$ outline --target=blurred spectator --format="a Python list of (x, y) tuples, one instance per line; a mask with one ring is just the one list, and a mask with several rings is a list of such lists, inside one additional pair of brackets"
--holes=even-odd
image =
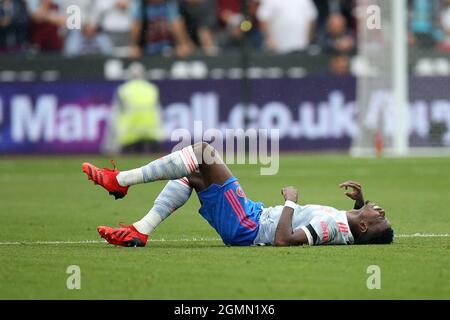
[(89, 19), (89, 15), (85, 13), (91, 13), (92, 8), (92, 4), (91, 0), (68, 0), (66, 5), (75, 5), (79, 7), (81, 11), (81, 30), (68, 30), (65, 43), (64, 50), (65, 55), (70, 56), (94, 54), (112, 54), (112, 44), (106, 35), (98, 32), (94, 23)]
[(441, 26), (443, 33), (442, 40), (439, 44), (439, 48), (443, 51), (450, 52), (450, 0), (446, 0), (442, 9), (441, 17), (440, 18)]
[(180, 7), (181, 13), (185, 19), (187, 29), (189, 34), (196, 44), (200, 46), (205, 54), (210, 55), (215, 55), (218, 53), (218, 49), (215, 43), (214, 36), (212, 31), (215, 26), (216, 21), (215, 12), (215, 0), (180, 0)]
[(66, 21), (66, 17), (58, 3), (58, 2), (50, 0), (27, 0), (28, 9), (32, 18), (31, 33), (31, 41), (34, 48), (39, 51), (46, 52), (59, 52), (63, 47), (63, 37), (61, 33), (62, 32), (61, 28), (65, 26)]
[(305, 50), (311, 42), (314, 35), (315, 23), (318, 14), (315, 6), (312, 0), (262, 0), (258, 12), (258, 16), (261, 28), (264, 35), (266, 49), (279, 53), (287, 53), (297, 51)]
[(350, 30), (356, 31), (356, 24), (354, 14), (354, 9), (356, 5), (356, 0), (313, 0), (316, 6), (318, 11), (317, 28), (318, 33), (321, 34), (325, 31), (328, 19), (330, 15), (337, 13), (341, 14), (345, 17), (346, 23)]
[[(43, 52), (60, 52), (63, 47), (65, 55), (99, 54), (138, 57), (144, 54), (185, 57), (193, 52), (195, 42), (206, 55), (216, 55), (219, 51), (240, 48), (243, 43), (244, 35), (254, 48), (267, 50), (283, 54), (307, 49), (312, 54), (322, 49), (327, 52), (353, 54), (356, 48), (356, 26), (354, 14), (357, 0), (150, 0), (0, 0), (0, 51), (22, 51), (28, 48)], [(436, 45), (448, 53), (450, 44), (450, 0), (408, 0), (409, 18), (409, 43), (428, 48)], [(70, 5), (80, 6), (82, 15), (82, 29), (69, 31), (66, 26), (66, 8)]]
[(247, 11), (247, 18), (251, 24), (250, 30), (246, 30), (248, 38), (254, 48), (261, 49), (263, 45), (263, 41), (261, 31), (260, 31), (256, 15), (259, 3), (259, 0), (247, 0), (248, 8), (243, 8), (244, 1), (239, 0), (217, 0), (217, 15), (219, 20), (219, 24), (223, 29), (223, 31), (219, 33), (218, 38), (219, 37), (218, 41), (224, 49), (236, 48), (240, 46), (242, 37), (244, 33), (241, 27), (241, 24), (244, 20), (244, 11)]
[(410, 30), (411, 32), (410, 37), (412, 43), (420, 46), (425, 47), (433, 46), (435, 42), (436, 31), (437, 31), (435, 24), (435, 9), (438, 3), (434, 1), (424, 0), (409, 0), (410, 14)]
[(164, 133), (162, 128), (161, 119), (159, 95), (159, 90), (157, 86), (145, 80), (145, 69), (140, 63), (136, 62), (129, 66), (128, 81), (121, 85), (117, 90), (113, 107), (111, 120), (108, 125), (106, 132), (105, 140), (103, 143), (103, 151), (113, 153), (119, 152), (128, 153), (159, 152), (160, 142), (163, 137)]
[(134, 22), (132, 27), (131, 36), (132, 45), (131, 57), (140, 57), (142, 53), (149, 54), (155, 54), (170, 55), (174, 52), (179, 57), (185, 57), (192, 53), (193, 49), (193, 45), (187, 33), (184, 22), (180, 15), (177, 2), (173, 0), (135, 0), (135, 5), (133, 11)]
[(25, 50), (29, 40), (28, 33), (29, 18), (27, 12), (26, 5), (23, 0), (0, 0), (0, 51), (20, 51)]
[(342, 76), (348, 75), (350, 72), (350, 67), (351, 61), (350, 57), (346, 54), (342, 53), (334, 53), (330, 58), (330, 72), (335, 75)]
[(330, 52), (349, 53), (354, 50), (355, 46), (355, 41), (350, 31), (348, 30), (346, 22), (345, 17), (339, 13), (333, 13), (328, 17), (327, 21), (326, 30), (323, 35), (319, 39), (319, 43), (324, 51)]
[(133, 0), (95, 0), (92, 9), (91, 20), (95, 25), (98, 31), (108, 37), (116, 51), (125, 50), (129, 47), (130, 41), (129, 37), (133, 20), (132, 19), (131, 9)]

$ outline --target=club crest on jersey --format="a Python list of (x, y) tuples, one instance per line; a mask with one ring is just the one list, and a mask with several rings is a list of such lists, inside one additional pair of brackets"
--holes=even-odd
[(246, 196), (244, 192), (240, 186), (239, 185), (236, 189), (236, 191), (237, 195), (243, 198), (246, 198)]

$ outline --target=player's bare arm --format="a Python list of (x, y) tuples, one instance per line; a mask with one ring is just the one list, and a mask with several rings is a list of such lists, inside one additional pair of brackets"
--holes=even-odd
[(339, 187), (342, 189), (348, 190), (349, 188), (352, 189), (351, 192), (346, 192), (345, 195), (351, 199), (355, 201), (354, 208), (355, 209), (359, 209), (363, 207), (365, 203), (361, 184), (357, 182), (353, 181), (347, 181), (340, 184)]
[[(301, 230), (294, 231), (292, 227), (292, 221), (294, 213), (294, 209), (288, 206), (284, 206), (281, 216), (276, 229), (274, 243), (275, 246), (291, 246), (307, 244), (308, 243), (308, 239), (304, 231), (300, 229)], [(298, 192), (296, 188), (290, 186), (282, 189), (282, 195), (286, 201), (291, 201), (297, 204), (298, 198)]]
[[(355, 201), (354, 208), (355, 209), (361, 209), (366, 203), (366, 202), (363, 195), (362, 188), (361, 184), (357, 182), (349, 180), (340, 184), (339, 187), (342, 189), (348, 190), (350, 188), (352, 189), (351, 192), (346, 192), (345, 195), (351, 199)], [(385, 214), (385, 210), (381, 207), (375, 204), (373, 205), (374, 209), (378, 211), (384, 215)]]

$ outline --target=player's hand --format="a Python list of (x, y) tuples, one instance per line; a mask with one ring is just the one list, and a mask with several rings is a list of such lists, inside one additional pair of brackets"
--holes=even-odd
[(289, 200), (294, 202), (297, 203), (298, 199), (298, 190), (295, 188), (291, 186), (287, 186), (289, 187), (284, 187), (281, 191), (282, 194), (285, 200)]
[(339, 187), (348, 190), (348, 188), (352, 188), (352, 192), (345, 192), (346, 196), (353, 200), (357, 201), (364, 202), (364, 199), (362, 191), (362, 186), (357, 182), (351, 181), (347, 181), (340, 184)]

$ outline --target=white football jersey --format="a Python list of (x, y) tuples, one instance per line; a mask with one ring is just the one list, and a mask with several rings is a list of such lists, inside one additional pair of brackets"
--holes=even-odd
[[(297, 205), (294, 211), (292, 226), (294, 231), (301, 229), (305, 232), (308, 238), (309, 245), (354, 244), (354, 239), (349, 227), (346, 212), (328, 206), (314, 205)], [(254, 243), (258, 245), (263, 244), (273, 244), (276, 230), (284, 206), (276, 206), (274, 207), (264, 208), (260, 217), (259, 226), (259, 231)]]

